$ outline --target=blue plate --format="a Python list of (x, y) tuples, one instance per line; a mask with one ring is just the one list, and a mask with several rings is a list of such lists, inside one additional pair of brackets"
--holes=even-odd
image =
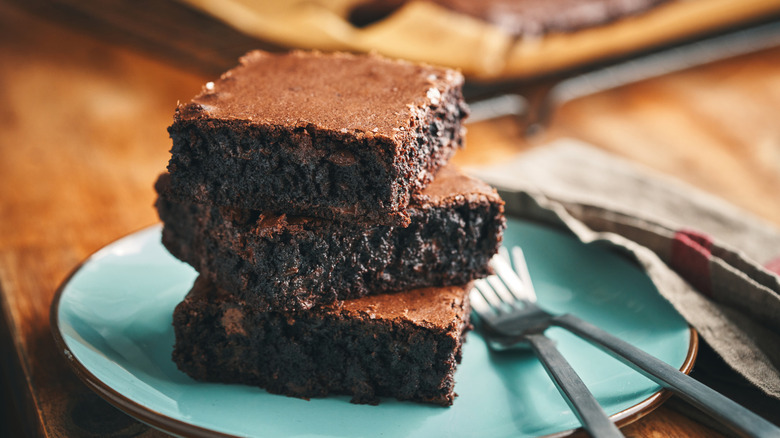
[[(471, 332), (463, 352), (463, 360), (455, 376), (458, 397), (450, 408), (384, 399), (380, 406), (352, 405), (344, 395), (308, 401), (271, 394), (250, 386), (198, 383), (179, 371), (170, 359), (173, 345), (172, 311), (193, 284), (196, 271), (170, 256), (160, 242), (160, 226), (151, 227), (118, 240), (94, 254), (64, 283), (52, 305), (52, 326), (57, 343), (80, 378), (109, 401), (147, 424), (173, 434), (290, 437), (360, 437), (368, 435), (388, 437), (475, 436), (510, 437), (566, 433), (580, 426), (537, 360), (531, 353), (491, 355), (479, 333)], [(505, 237), (505, 245), (523, 247), (541, 304), (552, 311), (572, 312), (686, 372), (691, 369), (696, 348), (696, 336), (637, 266), (608, 250), (592, 245), (584, 245), (565, 233), (534, 223), (510, 219)], [(583, 341), (557, 328), (547, 331), (608, 413), (624, 425), (655, 408), (666, 396), (657, 385)]]

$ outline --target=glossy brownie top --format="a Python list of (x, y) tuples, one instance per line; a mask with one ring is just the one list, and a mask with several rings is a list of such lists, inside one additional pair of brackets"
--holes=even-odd
[(177, 108), (176, 121), (199, 119), (239, 120), (255, 124), (319, 129), (369, 137), (377, 136), (394, 137), (398, 131), (410, 129), (414, 114), (431, 106), (437, 106), (451, 89), (462, 87), (464, 77), (457, 71), (384, 58), (376, 55), (354, 55), (343, 53), (328, 54), (298, 51), (280, 54), (253, 51), (241, 58), (240, 65), (222, 75), (217, 81), (208, 83), (200, 94), (193, 98), (191, 103), (182, 104)]

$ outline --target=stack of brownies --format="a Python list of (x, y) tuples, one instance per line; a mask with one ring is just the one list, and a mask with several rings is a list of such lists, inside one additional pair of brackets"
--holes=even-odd
[(469, 325), (468, 282), (489, 273), (488, 261), (498, 248), (504, 226), (503, 203), (493, 189), (446, 164), (463, 142), (462, 119), (468, 114), (461, 93), (463, 77), (456, 71), (369, 56), (296, 52), (285, 54), (252, 52), (188, 103), (179, 105), (169, 131), (174, 143), (167, 173), (159, 177), (157, 209), (164, 224), (163, 243), (173, 255), (192, 265), (200, 274), (191, 291), (174, 311), (175, 346), (173, 358), (181, 370), (198, 380), (256, 385), (271, 392), (306, 398), (334, 393), (351, 395), (354, 403), (377, 403), (380, 396), (450, 405), (453, 400), (453, 375)]

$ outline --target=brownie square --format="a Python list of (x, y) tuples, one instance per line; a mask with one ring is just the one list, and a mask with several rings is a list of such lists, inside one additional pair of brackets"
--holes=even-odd
[(453, 374), (461, 356), (461, 349), (469, 324), (468, 286), (417, 289), (393, 294), (377, 295), (291, 313), (261, 311), (199, 277), (187, 297), (176, 307), (173, 318), (176, 340), (173, 359), (181, 370), (197, 380), (204, 381), (255, 385), (274, 393), (304, 398), (321, 397), (330, 394), (352, 395), (351, 402), (377, 404), (381, 396), (450, 406), (455, 396)]
[(461, 92), (464, 77), (456, 71), (383, 58), (375, 55), (325, 54), (317, 52), (296, 52), (277, 54), (254, 51), (241, 58), (240, 65), (206, 86), (191, 102), (179, 105), (169, 131), (173, 143), (168, 170), (171, 175), (171, 193), (174, 198), (217, 205), (354, 222), (406, 225), (411, 221), (406, 209), (414, 194), (430, 183), (435, 173), (463, 143), (462, 119), (468, 114)]
[(341, 300), (426, 286), (459, 285), (490, 274), (489, 261), (500, 245), (505, 224), (502, 202), (495, 190), (480, 181), (462, 174), (452, 166), (446, 166), (423, 192), (417, 196), (408, 209), (411, 222), (407, 227), (342, 223), (307, 217), (299, 217), (173, 201), (167, 195), (168, 179), (166, 174), (158, 180), (157, 189), (160, 193), (157, 203), (158, 212), (164, 224), (163, 243), (174, 256), (192, 265), (203, 276), (223, 288), (232, 291), (248, 303), (264, 310), (300, 310)]

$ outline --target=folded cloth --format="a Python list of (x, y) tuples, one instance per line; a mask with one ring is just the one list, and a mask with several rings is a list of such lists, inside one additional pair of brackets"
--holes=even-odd
[[(696, 370), (703, 369), (702, 375), (720, 376), (729, 368), (736, 372), (736, 381), (745, 384), (719, 385), (718, 389), (740, 402), (749, 399), (758, 411), (773, 412), (766, 407), (780, 404), (780, 336), (780, 230), (719, 198), (575, 140), (563, 139), (520, 155), (514, 160), (494, 166), (466, 170), (504, 191), (508, 212), (566, 227), (585, 243), (613, 246), (635, 258), (645, 270), (660, 292), (695, 329), (714, 352), (707, 361), (696, 363)], [(745, 386), (755, 388), (748, 398), (735, 392)]]

